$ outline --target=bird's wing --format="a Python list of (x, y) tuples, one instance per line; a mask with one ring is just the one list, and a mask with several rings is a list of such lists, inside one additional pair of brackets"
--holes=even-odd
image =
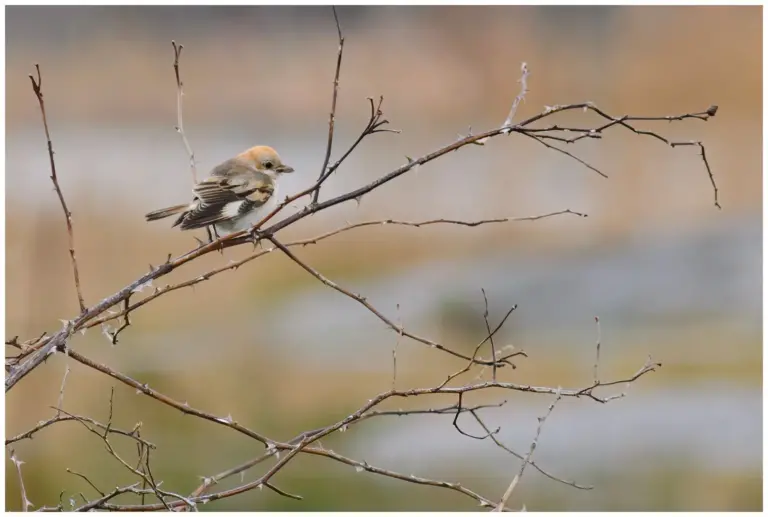
[(217, 170), (224, 166), (226, 162), (213, 171), (212, 176), (200, 182), (193, 188), (196, 199), (196, 207), (180, 217), (176, 224), (181, 224), (182, 229), (200, 228), (220, 222), (236, 218), (253, 209), (263, 205), (269, 200), (274, 191), (274, 180), (266, 174), (247, 167), (235, 165), (228, 168), (229, 175), (216, 174)]

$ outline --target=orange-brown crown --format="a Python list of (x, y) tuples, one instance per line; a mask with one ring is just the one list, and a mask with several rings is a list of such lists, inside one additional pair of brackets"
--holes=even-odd
[(293, 168), (283, 163), (277, 152), (272, 148), (268, 146), (255, 146), (239, 154), (238, 158), (244, 159), (250, 162), (257, 170), (272, 171), (279, 173), (284, 173), (293, 172)]

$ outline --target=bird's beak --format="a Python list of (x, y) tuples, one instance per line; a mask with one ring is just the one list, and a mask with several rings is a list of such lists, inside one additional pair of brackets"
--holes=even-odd
[(287, 165), (283, 165), (277, 168), (277, 173), (290, 173), (294, 172), (294, 168), (291, 167)]

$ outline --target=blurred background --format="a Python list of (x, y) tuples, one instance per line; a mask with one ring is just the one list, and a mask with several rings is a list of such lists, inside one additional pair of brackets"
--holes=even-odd
[[(518, 112), (518, 120), (552, 105), (591, 100), (612, 114), (672, 115), (721, 106), (715, 120), (644, 124), (672, 139), (704, 141), (720, 190), (721, 212), (714, 207), (712, 188), (696, 147), (676, 148), (620, 130), (568, 148), (609, 175), (609, 180), (521, 136), (498, 138), (423, 166), (367, 196), (304, 220), (283, 232), (283, 241), (309, 237), (351, 222), (387, 217), (409, 220), (531, 216), (569, 208), (590, 214), (480, 227), (379, 227), (353, 231), (296, 252), (320, 271), (369, 300), (408, 329), (469, 353), (484, 334), (482, 287), (488, 292), (492, 326), (513, 303), (520, 306), (497, 339), (530, 354), (502, 380), (579, 388), (591, 383), (598, 315), (602, 326), (601, 379), (624, 379), (642, 366), (649, 354), (665, 366), (629, 387), (628, 397), (603, 405), (586, 400), (564, 400), (546, 422), (534, 460), (555, 474), (596, 488), (583, 492), (528, 470), (509, 505), (534, 510), (758, 510), (762, 508), (761, 299), (761, 7), (433, 7), (340, 7), (338, 13), (346, 38), (333, 158), (337, 159), (368, 121), (368, 97), (384, 96), (384, 114), (401, 133), (369, 137), (323, 189), (321, 199), (355, 188), (468, 132), (499, 127), (519, 90), (520, 62), (528, 62), (530, 92)], [(160, 223), (145, 224), (145, 212), (189, 199), (188, 161), (176, 125), (172, 39), (183, 44), (184, 123), (201, 175), (219, 162), (255, 144), (272, 145), (297, 171), (281, 185), (281, 194), (295, 193), (317, 178), (324, 152), (338, 40), (329, 7), (7, 7), (6, 20), (6, 336), (25, 339), (56, 330), (77, 312), (62, 213), (52, 190), (40, 114), (27, 76), (39, 62), (60, 183), (72, 211), (84, 296), (89, 305), (116, 291), (171, 254), (178, 255), (196, 245), (193, 236)], [(277, 252), (194, 288), (169, 294), (133, 314), (133, 324), (114, 347), (96, 329), (72, 339), (72, 347), (177, 399), (285, 440), (307, 429), (335, 422), (392, 385), (392, 351), (398, 337), (355, 302), (325, 287)], [(160, 447), (153, 457), (154, 474), (170, 489), (188, 494), (201, 480), (259, 454), (263, 447), (227, 429), (182, 415), (72, 361), (63, 408), (106, 421), (111, 386), (115, 386), (115, 425), (130, 429), (141, 420), (143, 436)], [(447, 415), (368, 420), (322, 442), (330, 449), (403, 473), (456, 481), (492, 499), (499, 499), (521, 463), (492, 444), (458, 435)], [(204, 508), (233, 510), (474, 510), (474, 501), (457, 493), (384, 479), (325, 459), (300, 457), (273, 480), (284, 489), (305, 496), (301, 503), (258, 490)], [(66, 468), (87, 474), (107, 488), (134, 481), (93, 436), (76, 424), (63, 422), (16, 446), (29, 497), (37, 507), (58, 504), (59, 493), (97, 495)], [(13, 436), (52, 414), (67, 360), (57, 354), (6, 396), (6, 433)], [(507, 445), (524, 454), (552, 397), (493, 392), (469, 396), (465, 403), (510, 402), (483, 414)], [(433, 386), (464, 363), (405, 339), (398, 346), (398, 388)], [(251, 252), (245, 247), (207, 256), (165, 277), (160, 285), (186, 280)], [(6, 508), (20, 509), (18, 485), (13, 464), (6, 459)], [(437, 398), (392, 403), (389, 408), (452, 405), (456, 399)], [(593, 114), (579, 113), (559, 119), (577, 125), (599, 124)], [(467, 432), (483, 432), (466, 417)], [(245, 473), (246, 482), (264, 470)]]

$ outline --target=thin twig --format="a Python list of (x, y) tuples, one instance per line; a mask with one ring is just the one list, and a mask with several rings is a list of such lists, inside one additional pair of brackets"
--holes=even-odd
[(104, 497), (105, 493), (98, 488), (87, 476), (78, 472), (74, 471), (69, 468), (66, 468), (66, 472), (74, 475), (81, 478), (87, 482), (100, 496)]
[(62, 379), (58, 401), (57, 406), (57, 416), (60, 415), (64, 400), (64, 391), (67, 378), (70, 372), (70, 368), (67, 362), (65, 372)]
[[(325, 155), (318, 178), (318, 182), (322, 179), (325, 174), (331, 156), (335, 127), (335, 121), (339, 82), (340, 71), (343, 54), (344, 41), (335, 6), (332, 7), (338, 35), (338, 43), (339, 45), (333, 85), (333, 93), (331, 105), (331, 110), (329, 118), (329, 124), (327, 142)], [(319, 185), (312, 196), (312, 204), (316, 204), (319, 198), (320, 190)]]
[[(491, 347), (491, 356), (494, 360), (496, 357), (496, 353), (495, 344), (493, 340), (493, 334), (490, 327), (488, 319), (489, 314), (488, 307), (488, 301), (486, 293), (484, 288), (480, 288), (483, 295), (484, 303), (484, 310), (483, 315), (484, 321), (488, 335), (488, 339), (490, 343)], [(495, 362), (492, 365), (492, 380), (496, 381), (497, 366)]]
[(47, 117), (43, 98), (41, 74), (39, 64), (35, 64), (37, 75), (37, 81), (33, 75), (29, 75), (34, 93), (37, 97), (42, 117), (47, 144), (51, 174), (50, 178), (53, 184), (61, 204), (65, 217), (68, 235), (69, 251), (72, 265), (77, 297), (81, 314), (85, 313), (86, 309), (80, 283), (79, 272), (75, 254), (72, 218), (72, 214), (69, 210), (59, 184), (56, 169), (54, 157), (54, 152), (48, 126)]
[(495, 358), (487, 361), (471, 358), (461, 353), (448, 348), (443, 345), (412, 333), (398, 326), (367, 301), (365, 297), (347, 290), (323, 275), (314, 268), (310, 266), (300, 259), (274, 237), (271, 235), (266, 238), (269, 240), (286, 255), (297, 264), (325, 285), (350, 298), (362, 305), (394, 331), (402, 335), (431, 347), (448, 353), (456, 357), (469, 360), (475, 363), (482, 364), (491, 364), (495, 362)]
[(177, 122), (176, 131), (180, 134), (189, 158), (189, 163), (192, 180), (193, 185), (197, 183), (197, 173), (194, 153), (186, 136), (183, 125), (183, 111), (182, 107), (183, 103), (182, 99), (184, 95), (183, 88), (183, 84), (180, 78), (179, 63), (181, 54), (184, 47), (172, 40), (172, 45), (174, 52), (174, 58), (173, 67), (175, 75), (177, 88)]
[(599, 317), (595, 316), (595, 320), (597, 333), (596, 346), (596, 355), (595, 362), (593, 370), (593, 377), (595, 385), (599, 384), (599, 380), (598, 371), (600, 358), (601, 340), (601, 335), (600, 322)]
[[(402, 332), (398, 332), (394, 347), (392, 351), (393, 363), (392, 389), (396, 389), (397, 373), (397, 352), (402, 336)], [(400, 305), (399, 302), (396, 306), (398, 317), (398, 325), (401, 329), (403, 328), (402, 321), (400, 315)]]
[(532, 456), (537, 446), (538, 442), (544, 423), (552, 412), (556, 404), (561, 400), (562, 396), (558, 387), (558, 392), (554, 401), (549, 405), (547, 413), (543, 417), (539, 417), (536, 433), (532, 441), (528, 452), (519, 471), (515, 476), (503, 495), (501, 500), (494, 510), (494, 511), (499, 512), (503, 511), (511, 495), (524, 473), (526, 467), (529, 463)]
[(608, 179), (607, 175), (595, 167), (571, 153), (567, 151), (550, 144), (543, 140), (543, 138), (552, 138), (544, 135), (540, 135), (523, 132), (522, 134), (529, 137), (548, 148), (565, 155), (573, 159), (596, 173), (602, 177)]
[[(76, 512), (85, 512), (102, 507), (108, 501), (121, 494), (130, 492), (135, 493), (140, 493), (137, 489), (138, 482), (125, 487), (118, 487), (108, 494), (104, 494), (100, 498), (85, 504), (73, 510)], [(166, 507), (160, 506), (159, 510)]]
[[(475, 410), (470, 409), (469, 411), (484, 430), (488, 433), (490, 438), (495, 444), (498, 447), (521, 460), (526, 459), (523, 455), (511, 449), (498, 440), (495, 433), (491, 433), (488, 427), (485, 423), (479, 416)], [(566, 480), (558, 477), (546, 471), (533, 461), (531, 459), (528, 463), (542, 474), (547, 477), (553, 480), (573, 487), (582, 490), (590, 490), (594, 488), (592, 485), (580, 485), (573, 481)]]
[(719, 209), (723, 209), (719, 203), (718, 194), (718, 190), (710, 165), (706, 156), (706, 151), (704, 146), (701, 142), (695, 141), (691, 142), (670, 142), (670, 147), (685, 146), (698, 146), (701, 151), (700, 157), (701, 156), (706, 168), (714, 193), (714, 205)]
[[(617, 399), (625, 397), (627, 395), (630, 384), (639, 377), (649, 372), (654, 371), (663, 365), (660, 363), (654, 362), (651, 356), (649, 355), (644, 365), (631, 377), (625, 380), (620, 381), (604, 382), (599, 381), (591, 387), (585, 388), (580, 391), (580, 394), (585, 394), (598, 401), (604, 403)], [(601, 397), (596, 398), (592, 395), (595, 388), (600, 387), (613, 386), (611, 385), (625, 384), (625, 389), (623, 392), (605, 397), (599, 398)]]
[(526, 62), (521, 63), (521, 77), (518, 81), (521, 85), (519, 94), (515, 97), (510, 111), (501, 128), (506, 128), (510, 126), (513, 121), (520, 103), (525, 100), (525, 95), (529, 92), (527, 83), (527, 79), (530, 73)]
[(71, 358), (86, 366), (105, 374), (123, 383), (148, 396), (180, 411), (233, 429), (266, 445), (273, 442), (266, 437), (239, 424), (230, 418), (219, 417), (191, 407), (187, 402), (183, 403), (175, 400), (151, 388), (145, 383), (143, 384), (122, 373), (94, 361), (86, 357), (74, 350), (70, 350), (69, 353)]
[(269, 482), (265, 482), (264, 485), (265, 486), (278, 494), (291, 499), (299, 500), (303, 500), (302, 495), (292, 494), (281, 489), (277, 487), (273, 484)]
[(15, 454), (15, 452), (12, 448), (10, 451), (10, 459), (14, 465), (17, 471), (20, 489), (20, 493), (22, 502), (22, 512), (28, 512), (29, 508), (34, 505), (29, 501), (24, 483), (22, 474), (21, 470), (21, 466), (24, 462), (18, 459)]
[[(57, 415), (45, 421), (40, 422), (34, 427), (27, 431), (5, 440), (6, 446), (25, 439), (31, 439), (39, 431), (59, 422), (76, 421), (84, 421), (94, 426), (101, 428), (107, 432), (120, 435), (131, 438), (144, 446), (153, 449), (157, 448), (154, 444), (138, 437), (136, 432), (140, 424), (137, 424), (137, 427), (130, 431), (121, 430), (107, 425), (85, 416), (78, 415), (68, 416), (63, 416), (57, 413)], [(61, 408), (55, 408), (60, 413), (65, 413)]]
[(111, 335), (111, 341), (112, 345), (118, 345), (118, 335), (129, 326), (130, 326), (131, 322), (129, 317), (130, 313), (130, 295), (124, 300), (123, 317), (123, 324), (114, 331)]
[(464, 393), (461, 391), (458, 395), (458, 401), (456, 405), (456, 410), (452, 424), (455, 429), (461, 434), (470, 438), (479, 440), (483, 440), (494, 434), (496, 434), (500, 431), (500, 427), (494, 431), (486, 430), (488, 433), (484, 436), (476, 436), (468, 433), (464, 431), (459, 427), (458, 422), (459, 415), (463, 412), (468, 411), (462, 405), (463, 397)]

